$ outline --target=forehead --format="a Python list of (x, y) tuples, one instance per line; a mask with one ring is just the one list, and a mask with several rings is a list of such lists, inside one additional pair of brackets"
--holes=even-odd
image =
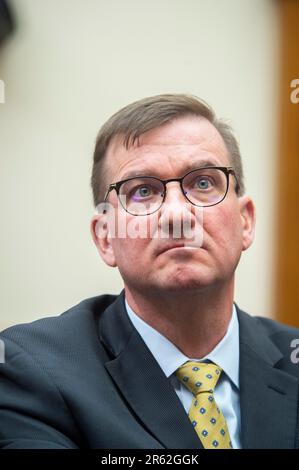
[(127, 149), (123, 144), (121, 136), (115, 137), (111, 142), (108, 149), (106, 157), (106, 170), (111, 180), (115, 181), (122, 178), (131, 172), (137, 171), (154, 173), (171, 171), (178, 172), (183, 171), (185, 165), (206, 163), (208, 161), (215, 165), (230, 165), (228, 153), (224, 142), (221, 136), (217, 130), (207, 119), (193, 116), (185, 116), (174, 120), (164, 125), (151, 130), (139, 137), (138, 141), (132, 146)]

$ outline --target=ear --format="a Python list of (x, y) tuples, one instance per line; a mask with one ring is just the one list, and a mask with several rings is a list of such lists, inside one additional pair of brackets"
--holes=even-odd
[(106, 264), (111, 267), (115, 267), (117, 266), (111, 241), (111, 236), (109, 230), (108, 222), (106, 213), (102, 213), (96, 214), (92, 217), (90, 228), (92, 237), (94, 242), (101, 257)]
[(244, 251), (248, 249), (251, 245), (254, 239), (255, 227), (256, 218), (255, 207), (251, 198), (245, 195), (238, 199), (239, 203), (241, 220), (242, 226), (242, 250)]

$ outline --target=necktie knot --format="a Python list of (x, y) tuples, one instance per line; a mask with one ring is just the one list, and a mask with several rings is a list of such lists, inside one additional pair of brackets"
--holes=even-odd
[(215, 364), (211, 363), (205, 363), (192, 361), (188, 361), (176, 370), (176, 375), (179, 379), (195, 396), (200, 393), (204, 392), (208, 392), (213, 393), (222, 371), (220, 367)]

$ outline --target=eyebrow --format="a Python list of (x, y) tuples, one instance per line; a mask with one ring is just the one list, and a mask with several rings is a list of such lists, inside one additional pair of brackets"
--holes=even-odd
[[(211, 166), (223, 166), (211, 158), (199, 161), (195, 162), (191, 162), (185, 166), (183, 175), (194, 169), (203, 168)], [(156, 170), (149, 170), (137, 169), (139, 170), (134, 170), (126, 172), (122, 175), (120, 180), (129, 179), (127, 178), (136, 177), (150, 176), (159, 177)]]

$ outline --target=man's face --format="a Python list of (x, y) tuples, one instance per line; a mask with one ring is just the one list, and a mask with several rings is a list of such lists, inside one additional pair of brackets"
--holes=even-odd
[[(246, 196), (238, 198), (236, 194), (234, 177), (230, 175), (230, 185), (225, 199), (217, 205), (198, 209), (185, 198), (177, 181), (168, 183), (165, 201), (158, 211), (150, 215), (137, 217), (129, 214), (119, 205), (117, 195), (114, 190), (109, 193), (108, 201), (115, 208), (114, 215), (118, 215), (118, 224), (138, 223), (143, 236), (138, 238), (128, 236), (124, 238), (112, 237), (114, 220), (108, 216), (106, 235), (97, 236), (97, 220), (108, 215), (95, 216), (92, 222), (92, 234), (101, 256), (108, 265), (118, 267), (126, 287), (140, 291), (163, 292), (195, 291), (228, 282), (232, 279), (242, 251), (248, 248), (253, 240), (254, 220), (254, 208), (251, 200)], [(109, 147), (106, 158), (108, 184), (127, 178), (128, 173), (135, 172), (141, 175), (156, 176), (162, 179), (179, 178), (189, 171), (191, 166), (198, 168), (207, 163), (216, 166), (232, 166), (222, 137), (207, 119), (187, 116), (150, 131), (140, 137), (138, 145), (126, 149), (119, 139), (114, 139)], [(191, 221), (191, 231), (194, 230), (194, 240), (198, 240), (199, 230), (202, 235), (202, 243), (192, 247), (192, 239), (189, 232), (186, 239), (183, 232), (179, 238), (174, 237), (174, 226), (180, 225), (185, 219)], [(164, 250), (165, 246), (184, 242), (185, 247)], [(174, 215), (171, 211), (174, 204), (179, 208)], [(165, 239), (167, 227), (170, 235)], [(148, 234), (144, 239), (144, 232)]]

